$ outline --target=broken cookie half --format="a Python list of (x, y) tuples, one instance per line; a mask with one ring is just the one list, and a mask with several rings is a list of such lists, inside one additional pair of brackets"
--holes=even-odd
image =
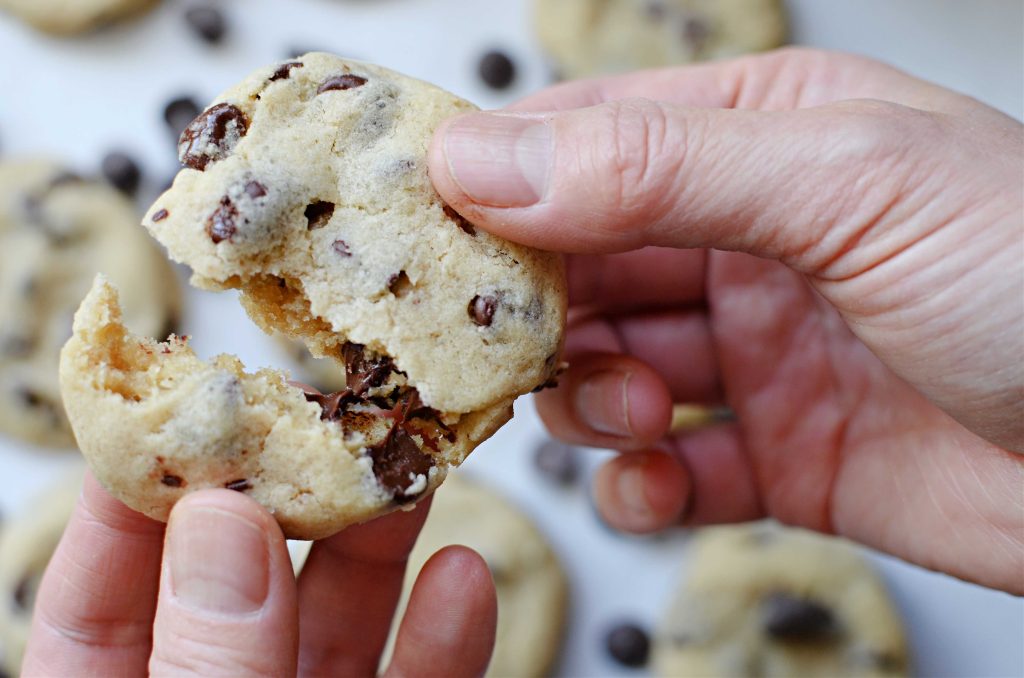
[(166, 520), (174, 503), (190, 490), (222, 487), (247, 494), (271, 510), (289, 538), (318, 539), (422, 498), (443, 481), (447, 471), (511, 417), (510, 402), (462, 415), (444, 414), (424, 404), (416, 390), (388, 357), (378, 356), (355, 344), (345, 346), (348, 387), (334, 394), (310, 393), (288, 383), (284, 374), (270, 369), (248, 375), (238, 359), (223, 354), (206, 363), (197, 358), (185, 340), (172, 335), (165, 343), (132, 335), (123, 325), (116, 289), (99, 276), (75, 317), (74, 333), (62, 352), (60, 371), (62, 393), (80, 446), (100, 482), (128, 506), (158, 520)]

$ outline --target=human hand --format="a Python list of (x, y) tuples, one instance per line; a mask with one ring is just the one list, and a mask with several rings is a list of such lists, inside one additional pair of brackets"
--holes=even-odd
[[(1012, 453), (1024, 450), (1024, 257), (1024, 140), (1021, 124), (977, 102), (861, 57), (790, 49), (727, 62), (639, 73), (554, 86), (500, 113), (473, 113), (450, 120), (436, 134), (430, 157), (431, 178), (443, 198), (475, 224), (508, 239), (569, 254), (570, 318), (567, 358), (571, 365), (559, 388), (539, 394), (537, 406), (550, 431), (569, 442), (632, 451), (609, 462), (596, 477), (597, 502), (608, 523), (634, 531), (775, 517), (784, 522), (846, 536), (930, 568), (1017, 593), (1024, 593), (1024, 457)], [(668, 437), (672, 402), (729, 403), (739, 422)]]
[[(406, 560), (429, 509), (427, 499), (410, 512), (394, 513), (316, 543), (296, 582), (281, 531), (268, 512), (246, 496), (226, 490), (205, 490), (188, 495), (176, 505), (166, 526), (133, 512), (112, 498), (89, 476), (71, 521), (41, 583), (22, 674), (26, 676), (105, 675), (203, 675), (375, 675), (403, 582)], [(449, 547), (432, 556), (417, 579), (386, 676), (419, 675), (482, 676), (493, 648), (496, 620), (496, 599), (489, 571), (479, 555), (463, 547)]]

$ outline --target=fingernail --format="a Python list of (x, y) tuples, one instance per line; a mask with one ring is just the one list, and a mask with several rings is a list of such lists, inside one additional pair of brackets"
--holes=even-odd
[(644, 487), (644, 463), (636, 463), (625, 467), (619, 472), (616, 484), (620, 504), (633, 514), (644, 515), (651, 514), (651, 510)]
[(491, 113), (472, 113), (456, 119), (445, 133), (444, 149), (450, 174), (465, 194), (478, 204), (497, 207), (525, 207), (537, 203), (545, 194), (551, 154), (552, 136), (549, 126), (535, 117), (521, 117), (516, 115)]
[(575, 403), (578, 414), (584, 423), (598, 433), (620, 437), (629, 437), (632, 433), (628, 416), (628, 385), (631, 374), (617, 369), (593, 373), (578, 387), (575, 396)]
[(224, 510), (205, 507), (189, 507), (172, 517), (168, 550), (172, 590), (177, 600), (187, 606), (206, 612), (225, 614), (245, 614), (257, 611), (263, 607), (269, 592), (269, 550), (265, 534), (252, 522)]

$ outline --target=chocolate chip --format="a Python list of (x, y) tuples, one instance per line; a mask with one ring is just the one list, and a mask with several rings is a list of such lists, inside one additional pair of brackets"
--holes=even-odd
[(245, 492), (252, 489), (251, 483), (246, 479), (237, 479), (224, 484), (225, 489), (241, 492)]
[(183, 131), (178, 143), (179, 158), (182, 164), (193, 169), (203, 171), (210, 162), (215, 162), (228, 156), (237, 144), (248, 132), (248, 119), (240, 109), (231, 104), (222, 103), (213, 106), (196, 117)]
[(135, 161), (125, 153), (117, 151), (110, 152), (102, 159), (101, 166), (102, 173), (109, 183), (127, 195), (133, 195), (138, 188), (141, 177), (141, 171)]
[(645, 6), (645, 14), (653, 21), (662, 21), (667, 16), (667, 9), (664, 0), (649, 0)]
[(244, 188), (245, 193), (251, 198), (255, 199), (267, 195), (267, 187), (257, 181), (249, 181)]
[(478, 66), (478, 73), (485, 84), (494, 89), (504, 89), (510, 86), (515, 78), (515, 64), (507, 54), (497, 50), (493, 50), (484, 54), (480, 59)]
[(579, 474), (578, 454), (575, 448), (555, 440), (547, 440), (535, 449), (533, 459), (535, 467), (544, 475), (551, 480), (562, 485), (572, 484), (577, 478)]
[(763, 599), (761, 607), (763, 629), (768, 635), (777, 640), (789, 642), (811, 642), (827, 640), (833, 637), (837, 631), (835, 619), (830, 609), (817, 601), (799, 597), (783, 592), (776, 592)]
[(404, 270), (403, 270), (389, 277), (387, 285), (389, 291), (397, 297), (402, 297), (411, 289), (412, 285), (408, 276)]
[(182, 488), (185, 484), (184, 480), (179, 476), (171, 474), (164, 474), (161, 479), (161, 483), (166, 486), (174, 488)]
[(699, 51), (705, 44), (711, 34), (711, 28), (703, 18), (695, 16), (689, 16), (684, 20), (681, 35), (684, 43)]
[(317, 94), (321, 94), (330, 91), (338, 91), (351, 89), (360, 87), (367, 82), (366, 78), (352, 74), (342, 74), (330, 78), (323, 83), (317, 90)]
[(442, 209), (444, 213), (449, 219), (453, 220), (460, 229), (471, 236), (476, 236), (476, 229), (468, 221), (452, 208), (445, 204)]
[(173, 99), (167, 103), (163, 113), (165, 121), (170, 129), (173, 133), (175, 139), (179, 138), (181, 134), (185, 129), (200, 113), (202, 109), (199, 105), (193, 98), (187, 96), (183, 96)]
[(327, 224), (333, 215), (335, 208), (335, 204), (330, 202), (322, 201), (317, 201), (307, 205), (304, 214), (307, 220), (309, 230), (321, 228)]
[(196, 36), (210, 44), (217, 44), (221, 42), (227, 30), (227, 25), (223, 14), (216, 8), (212, 6), (197, 6), (187, 9), (184, 16), (187, 24)]
[(650, 643), (647, 633), (637, 625), (629, 623), (623, 623), (611, 629), (606, 638), (606, 646), (609, 653), (614, 660), (623, 665), (631, 667), (639, 667), (644, 665), (647, 661)]
[(314, 402), (321, 406), (321, 419), (325, 421), (336, 421), (342, 417), (345, 413), (345, 405), (350, 402), (354, 402), (359, 399), (350, 389), (346, 389), (328, 394), (304, 392), (304, 396), (308, 402)]
[(423, 453), (409, 434), (396, 424), (381, 443), (370, 447), (368, 451), (373, 462), (373, 471), (380, 484), (393, 493), (395, 500), (401, 503), (415, 499), (415, 496), (408, 496), (404, 493), (415, 483), (419, 475), (427, 475), (433, 466), (433, 459), (428, 455)]
[(338, 239), (332, 243), (332, 250), (340, 256), (347, 257), (351, 257), (351, 251), (349, 247), (345, 241)]
[(238, 210), (230, 198), (224, 196), (216, 210), (207, 218), (206, 230), (214, 244), (231, 239), (237, 231), (237, 220), (239, 216)]
[(161, 221), (165, 219), (170, 215), (167, 209), (161, 209), (153, 214), (152, 219), (153, 222), (157, 222)]
[(483, 296), (477, 295), (470, 302), (468, 308), (468, 314), (476, 325), (484, 327), (488, 327), (492, 324), (494, 315), (497, 307), (497, 299), (492, 296)]
[(303, 63), (295, 61), (289, 61), (291, 62), (286, 62), (280, 65), (271, 76), (268, 81), (272, 82), (290, 78), (291, 71), (296, 68), (300, 68), (305, 67)]
[(26, 612), (31, 611), (32, 599), (33, 577), (27, 576), (20, 580), (13, 593), (13, 599), (18, 608)]
[(365, 346), (352, 343), (346, 343), (341, 350), (346, 366), (346, 382), (349, 389), (357, 396), (361, 396), (368, 390), (382, 385), (394, 369), (393, 363), (390, 357), (384, 356), (373, 358), (366, 358)]

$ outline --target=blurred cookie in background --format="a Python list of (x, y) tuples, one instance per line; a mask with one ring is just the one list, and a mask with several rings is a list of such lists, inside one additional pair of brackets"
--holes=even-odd
[(0, 648), (0, 672), (5, 671), (11, 675), (18, 675), (31, 624), (31, 619), (37, 592), (45, 569), (58, 544), (80, 494), (85, 466), (67, 474), (48, 489), (18, 515), (12, 515), (0, 530)]
[(693, 543), (692, 559), (682, 585), (654, 638), (652, 658), (655, 675), (677, 678), (717, 675), (740, 676), (879, 676), (907, 676), (909, 659), (902, 624), (886, 590), (865, 559), (846, 541), (769, 523), (700, 529)]
[(103, 182), (85, 179), (69, 172), (49, 160), (25, 159), (0, 162), (0, 434), (11, 434), (34, 444), (70, 448), (75, 444), (60, 399), (57, 373), (60, 348), (71, 334), (72, 316), (98, 271), (106, 274), (121, 287), (129, 326), (148, 336), (164, 336), (173, 330), (180, 313), (180, 295), (175, 272), (140, 224), (134, 205), (116, 189)]
[[(527, 678), (544, 676), (549, 673), (560, 651), (568, 604), (568, 583), (557, 557), (537, 527), (519, 510), (492, 490), (461, 475), (453, 475), (435, 492), (430, 514), (409, 560), (402, 600), (396, 618), (401, 620), (413, 582), (429, 557), (446, 546), (456, 544), (465, 545), (480, 553), (490, 568), (496, 587), (498, 603), (497, 639), (487, 676)], [(390, 657), (396, 625), (384, 657)]]
[(157, 4), (160, 0), (0, 0), (0, 10), (5, 10), (37, 29), (54, 35), (73, 35), (100, 28), (150, 9)]
[(783, 44), (787, 33), (784, 8), (781, 0), (535, 0), (535, 27), (541, 43), (560, 78), (571, 79), (721, 58), (770, 49)]

